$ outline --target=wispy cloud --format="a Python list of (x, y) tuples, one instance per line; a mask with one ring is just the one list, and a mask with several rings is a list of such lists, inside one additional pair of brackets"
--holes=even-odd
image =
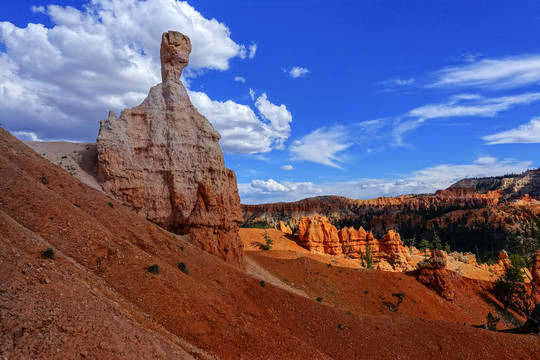
[(521, 143), (540, 143), (540, 117), (536, 117), (538, 118), (533, 118), (529, 123), (523, 124), (516, 128), (486, 136), (481, 138), (486, 141), (488, 145), (500, 144)]
[(432, 87), (449, 88), (480, 87), (480, 88), (505, 89), (537, 84), (540, 80), (540, 55), (532, 55), (517, 57), (511, 57), (500, 59), (485, 59), (461, 66), (445, 68), (433, 74), (436, 79), (428, 86)]
[(415, 79), (413, 78), (409, 78), (405, 79), (401, 78), (393, 78), (395, 79), (386, 80), (381, 82), (380, 84), (385, 86), (398, 87), (406, 86), (411, 85), (415, 83)]
[(325, 127), (317, 129), (311, 133), (295, 141), (289, 148), (290, 152), (294, 160), (303, 160), (321, 164), (332, 167), (342, 169), (338, 162), (343, 162), (344, 158), (342, 153), (354, 144), (348, 140), (349, 136), (346, 130), (342, 125), (328, 128)]
[(289, 71), (289, 75), (293, 78), (297, 78), (306, 76), (309, 72), (308, 68), (300, 67), (295, 66)]
[(498, 159), (488, 156), (476, 158), (471, 164), (441, 164), (404, 174), (396, 178), (361, 179), (344, 182), (306, 183), (298, 183), (286, 181), (264, 180), (255, 180), (250, 184), (239, 184), (239, 192), (243, 203), (256, 203), (286, 201), (296, 201), (308, 197), (317, 196), (322, 194), (329, 195), (339, 195), (357, 199), (370, 199), (383, 196), (393, 196), (420, 193), (432, 193), (438, 190), (447, 188), (454, 183), (464, 178), (497, 176), (508, 173), (521, 173), (532, 166), (533, 161), (523, 161), (512, 159)]
[(405, 134), (423, 125), (426, 121), (439, 118), (462, 117), (494, 117), (499, 113), (517, 105), (529, 104), (540, 100), (540, 93), (526, 93), (518, 95), (488, 98), (475, 94), (463, 94), (452, 97), (447, 102), (435, 104), (428, 104), (414, 109), (398, 118), (392, 131), (392, 135), (395, 145), (400, 146), (404, 146), (404, 138)]
[(234, 79), (234, 81), (244, 83), (246, 83), (246, 79), (244, 77), (240, 76), (236, 76)]
[(255, 43), (251, 43), (253, 44), (249, 45), (249, 50), (248, 57), (251, 59), (253, 59), (255, 56), (257, 49), (257, 44)]

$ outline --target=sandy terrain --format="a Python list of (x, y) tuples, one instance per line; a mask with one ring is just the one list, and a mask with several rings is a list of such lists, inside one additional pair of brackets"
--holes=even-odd
[[(471, 323), (482, 322), (488, 310), (497, 308), (481, 291), (482, 282), (456, 280), (457, 301), (449, 303), (418, 283), (412, 275), (337, 266), (330, 261), (317, 261), (310, 257), (293, 255), (298, 251), (278, 250), (291, 258), (281, 258), (278, 251), (248, 251), (251, 276), (191, 245), (183, 238), (164, 231), (110, 198), (78, 181), (61, 167), (46, 161), (0, 128), (0, 332), (0, 359), (58, 359), (63, 358), (125, 359), (187, 358), (191, 356), (201, 359), (351, 359), (375, 358), (411, 359), (424, 358), (464, 359), (540, 359), (540, 338), (536, 336), (503, 334), (470, 327)], [(394, 291), (403, 291), (407, 296), (398, 312), (390, 312), (387, 305)], [(48, 247), (55, 249), (55, 260), (44, 259), (41, 254)], [(159, 264), (160, 274), (149, 273), (148, 266)], [(180, 261), (188, 265), (188, 275), (177, 268)]]
[(25, 144), (52, 163), (59, 166), (67, 171), (82, 182), (89, 186), (101, 191), (101, 186), (96, 182), (97, 159), (96, 148), (94, 143), (77, 143), (61, 141), (57, 142), (42, 142), (26, 141)]

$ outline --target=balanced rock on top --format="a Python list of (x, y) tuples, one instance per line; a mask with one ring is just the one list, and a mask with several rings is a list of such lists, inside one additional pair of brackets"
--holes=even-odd
[(185, 88), (180, 80), (183, 69), (187, 66), (191, 49), (191, 43), (188, 37), (178, 32), (170, 31), (163, 34), (160, 52), (162, 83), (152, 87), (146, 99), (137, 107), (123, 110), (118, 118), (111, 110), (108, 119), (101, 121), (97, 144), (98, 168), (98, 180), (105, 192), (123, 202), (151, 221), (172, 232), (190, 235), (191, 241), (206, 251), (240, 267), (244, 264), (241, 242), (237, 231), (242, 219), (236, 177), (233, 171), (225, 168), (223, 154), (219, 145), (220, 136), (210, 123), (192, 104)]

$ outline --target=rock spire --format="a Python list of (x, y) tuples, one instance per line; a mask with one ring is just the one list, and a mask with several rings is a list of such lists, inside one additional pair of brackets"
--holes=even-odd
[(149, 220), (176, 234), (189, 234), (192, 241), (206, 251), (240, 267), (244, 265), (242, 247), (238, 234), (238, 227), (242, 220), (236, 177), (233, 171), (226, 168), (219, 142), (220, 136), (207, 119), (196, 110), (180, 80), (181, 73), (188, 63), (191, 46), (189, 38), (178, 32), (170, 31), (163, 34), (160, 52), (162, 83), (152, 87), (146, 99), (137, 107), (123, 110), (118, 118), (111, 110), (108, 119), (101, 121), (99, 134), (97, 139), (98, 179), (104, 191), (131, 207)]

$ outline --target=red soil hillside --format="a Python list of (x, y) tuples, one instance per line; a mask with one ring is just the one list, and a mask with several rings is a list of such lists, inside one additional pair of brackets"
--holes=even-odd
[[(443, 315), (419, 316), (423, 305), (430, 313), (435, 302), (451, 306), (428, 292), (422, 297), (420, 287), (403, 275), (402, 280), (380, 277), (378, 272), (357, 271), (353, 276), (344, 270), (303, 260), (288, 260), (280, 277), (304, 276), (296, 282), (306, 285), (304, 297), (268, 283), (261, 287), (260, 279), (252, 277), (140, 217), (126, 207), (78, 181), (61, 168), (48, 162), (0, 128), (0, 356), (9, 359), (55, 359), (78, 358), (103, 359), (170, 359), (195, 357), (202, 359), (359, 359), (364, 358), (527, 359), (540, 358), (540, 339), (536, 336), (514, 335), (491, 332), (458, 324), (443, 309), (437, 312)], [(341, 282), (354, 285), (348, 291), (360, 299), (362, 287), (373, 294), (381, 287), (396, 288), (401, 281), (405, 291), (412, 286), (410, 296), (420, 303), (402, 304), (409, 311), (387, 314), (356, 306), (362, 300), (350, 299), (332, 287)], [(313, 283), (309, 271), (325, 274), (329, 285)], [(41, 254), (48, 247), (55, 249), (56, 259), (44, 259)], [(148, 273), (148, 266), (159, 264), (160, 274)], [(179, 270), (179, 262), (187, 264), (189, 275)], [(322, 304), (314, 299), (315, 295), (324, 297)], [(254, 259), (263, 263), (271, 259)]]

